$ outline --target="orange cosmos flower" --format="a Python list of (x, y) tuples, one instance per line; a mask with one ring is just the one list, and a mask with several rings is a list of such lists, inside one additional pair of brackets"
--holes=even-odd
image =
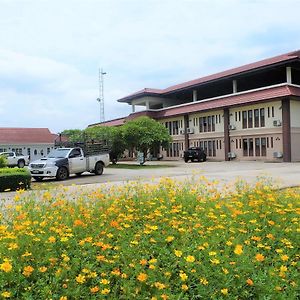
[(255, 259), (260, 262), (264, 261), (265, 259), (264, 255), (263, 255), (259, 253), (255, 256)]
[(137, 277), (138, 281), (143, 282), (145, 282), (147, 280), (148, 276), (148, 275), (144, 273), (140, 273)]

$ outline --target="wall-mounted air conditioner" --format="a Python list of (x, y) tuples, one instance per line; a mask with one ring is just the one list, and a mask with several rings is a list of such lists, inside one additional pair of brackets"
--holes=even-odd
[(273, 122), (273, 126), (279, 127), (280, 125), (281, 127), (281, 123), (282, 124), (280, 120), (274, 120)]
[(194, 132), (194, 128), (187, 128), (187, 133), (189, 134), (193, 134)]
[(184, 129), (180, 129), (179, 132), (180, 135), (184, 135), (185, 134), (185, 130)]
[(235, 130), (236, 128), (236, 126), (231, 124), (229, 126), (229, 130)]
[(233, 152), (228, 152), (228, 158), (236, 158), (236, 154)]
[(273, 152), (273, 157), (276, 158), (282, 158), (283, 157), (283, 153), (279, 151), (275, 151), (277, 152)]

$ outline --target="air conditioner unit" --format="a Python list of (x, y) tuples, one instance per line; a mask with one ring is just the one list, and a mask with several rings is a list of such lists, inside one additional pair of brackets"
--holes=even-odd
[(233, 152), (228, 152), (228, 158), (236, 158), (236, 154)]
[(184, 129), (180, 129), (179, 132), (180, 135), (184, 135), (185, 134), (185, 130)]
[(193, 134), (194, 132), (194, 128), (187, 128), (187, 133), (189, 134)]
[(280, 120), (274, 120), (273, 122), (273, 126), (277, 126), (275, 127), (281, 126), (281, 124), (282, 124)]
[(235, 125), (231, 125), (230, 123), (229, 128), (229, 130), (235, 130), (236, 128), (236, 126)]
[(282, 158), (283, 157), (283, 153), (279, 151), (275, 152), (273, 152), (273, 157), (276, 158)]

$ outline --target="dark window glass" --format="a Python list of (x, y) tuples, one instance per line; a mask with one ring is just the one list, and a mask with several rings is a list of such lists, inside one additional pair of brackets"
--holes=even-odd
[(269, 137), (267, 137), (267, 148), (269, 148)]
[(254, 112), (254, 119), (255, 127), (259, 127), (259, 109), (255, 109)]
[(248, 156), (248, 140), (247, 139), (243, 139), (243, 156)]
[(255, 138), (255, 156), (260, 156), (260, 139), (259, 138)]
[(266, 138), (261, 138), (261, 156), (266, 156)]
[(212, 131), (215, 131), (215, 116), (210, 117), (212, 118)]
[(203, 126), (204, 130), (202, 131), (207, 132), (208, 130), (207, 121), (207, 117), (203, 117)]
[(222, 141), (220, 140), (219, 143), (219, 147), (221, 151), (222, 148)]
[(272, 117), (274, 117), (275, 116), (274, 111), (274, 107), (272, 105)]
[(248, 110), (248, 128), (252, 128), (253, 126), (253, 111), (252, 110)]
[(249, 156), (253, 156), (253, 138), (250, 138), (248, 143), (249, 147)]
[(235, 144), (236, 149), (238, 149), (238, 139), (236, 139), (235, 142), (236, 146)]
[(209, 116), (207, 117), (208, 127), (208, 132), (211, 132), (211, 116)]
[(242, 119), (243, 117), (242, 123), (242, 127), (243, 129), (247, 128), (247, 111), (243, 111), (242, 114)]
[(208, 156), (212, 156), (212, 142), (210, 141), (208, 141)]
[(207, 154), (207, 141), (204, 141), (204, 148), (203, 148), (205, 153)]
[(216, 155), (216, 149), (215, 140), (212, 141), (213, 154), (214, 158)]
[(271, 142), (270, 140), (271, 148), (273, 148), (273, 137), (271, 137)]
[(239, 116), (239, 121), (241, 121), (241, 111), (238, 112)]
[(200, 117), (199, 120), (199, 131), (202, 132), (203, 132), (203, 117)]
[(265, 127), (265, 110), (266, 109), (262, 108), (260, 110), (260, 125), (261, 127)]
[(239, 113), (235, 112), (235, 120), (237, 123), (238, 117), (237, 116), (238, 114)]
[(239, 149), (243, 148), (242, 147), (241, 142), (243, 140), (239, 139)]
[(269, 106), (267, 110), (268, 116), (269, 119), (270, 117), (270, 108)]

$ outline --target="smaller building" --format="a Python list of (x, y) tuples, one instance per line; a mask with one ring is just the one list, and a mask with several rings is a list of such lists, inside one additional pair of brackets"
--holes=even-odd
[(20, 154), (29, 155), (31, 161), (38, 159), (47, 155), (54, 148), (55, 144), (55, 140), (59, 138), (59, 136), (50, 132), (48, 128), (8, 128), (2, 127), (0, 130), (0, 152), (12, 151)]

